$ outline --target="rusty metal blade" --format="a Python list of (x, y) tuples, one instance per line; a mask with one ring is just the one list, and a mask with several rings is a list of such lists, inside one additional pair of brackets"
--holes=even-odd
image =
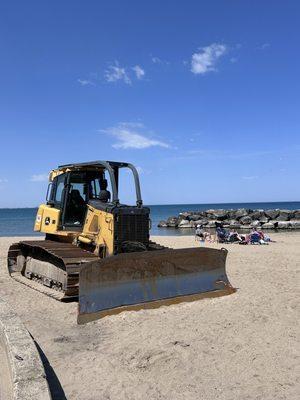
[(152, 308), (184, 301), (190, 301), (205, 297), (221, 296), (232, 293), (236, 290), (230, 285), (225, 269), (227, 250), (222, 250), (207, 248), (192, 248), (190, 249), (168, 250), (123, 254), (85, 264), (80, 271), (79, 288), (78, 324), (81, 324), (126, 310), (135, 310), (143, 308)]

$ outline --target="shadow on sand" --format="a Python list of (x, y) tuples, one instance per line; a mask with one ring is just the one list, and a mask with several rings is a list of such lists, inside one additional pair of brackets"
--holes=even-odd
[(33, 340), (36, 346), (42, 362), (44, 367), (49, 388), (51, 395), (52, 400), (67, 400), (64, 391), (56, 374), (43, 351), (37, 342), (36, 342), (33, 337)]

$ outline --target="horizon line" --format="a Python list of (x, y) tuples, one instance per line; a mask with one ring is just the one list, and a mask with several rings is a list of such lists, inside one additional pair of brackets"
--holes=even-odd
[[(281, 201), (252, 201), (244, 202), (246, 201), (240, 202), (227, 202), (221, 203), (223, 202), (199, 203), (174, 203), (152, 204), (142, 204), (145, 206), (183, 206), (204, 205), (218, 205), (245, 204), (251, 204), (270, 203), (268, 204), (275, 203), (300, 203), (300, 200), (294, 200), (290, 201), (288, 200), (285, 200)], [(38, 206), (29, 206), (25, 207), (0, 207), (0, 210), (7, 210), (26, 209), (36, 209), (40, 207)]]

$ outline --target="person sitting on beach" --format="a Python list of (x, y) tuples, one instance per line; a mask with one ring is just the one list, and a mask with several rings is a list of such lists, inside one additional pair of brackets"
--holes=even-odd
[(265, 233), (260, 229), (257, 229), (257, 231), (259, 234), (261, 238), (261, 244), (263, 244), (268, 243), (273, 241), (271, 239), (270, 236)]
[(197, 225), (195, 232), (195, 240), (199, 240), (204, 239), (204, 231), (202, 226), (201, 225)]
[(204, 230), (202, 225), (197, 225), (195, 233), (195, 240), (200, 239), (198, 240), (203, 241), (207, 240), (210, 241), (212, 240), (211, 235), (210, 233)]
[(264, 239), (263, 241), (262, 236), (255, 227), (251, 229), (253, 230), (252, 231), (249, 235), (249, 242), (252, 244), (262, 244), (264, 243)]
[(238, 233), (236, 229), (232, 229), (234, 230), (230, 231), (228, 237), (228, 241), (233, 243), (234, 242), (242, 242), (243, 240), (243, 239)]
[(224, 243), (228, 238), (228, 233), (225, 228), (224, 228), (222, 224), (219, 224), (216, 229), (216, 236), (219, 243)]

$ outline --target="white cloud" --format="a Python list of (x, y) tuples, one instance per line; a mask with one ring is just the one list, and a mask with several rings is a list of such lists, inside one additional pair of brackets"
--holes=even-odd
[(226, 53), (227, 49), (226, 45), (222, 44), (214, 43), (209, 46), (203, 47), (199, 49), (200, 51), (192, 55), (191, 66), (191, 71), (195, 74), (204, 74), (208, 72), (216, 70), (216, 64), (219, 58)]
[(131, 84), (131, 80), (127, 73), (126, 69), (122, 67), (120, 67), (118, 62), (116, 61), (114, 65), (110, 65), (106, 71), (105, 70), (104, 76), (107, 82), (111, 82), (122, 81), (127, 84)]
[(44, 182), (48, 181), (48, 176), (50, 175), (46, 174), (35, 174), (31, 176), (30, 181), (35, 182)]
[(145, 75), (145, 70), (138, 65), (137, 65), (133, 67), (132, 66), (132, 70), (135, 72), (137, 79), (141, 80), (139, 79), (142, 79)]
[(153, 56), (152, 55), (151, 60), (153, 63), (158, 63), (156, 64), (162, 63), (162, 60), (158, 57)]
[(258, 176), (243, 176), (242, 179), (247, 180), (253, 180), (258, 178)]
[(153, 64), (168, 65), (170, 64), (170, 62), (162, 59), (156, 56), (154, 56), (151, 54), (150, 53), (150, 57)]
[(81, 86), (94, 85), (94, 84), (91, 80), (85, 79), (78, 79), (77, 82), (80, 83)]
[(257, 50), (264, 50), (269, 47), (270, 47), (270, 43), (265, 43), (261, 44), (261, 45), (257, 47)]
[(116, 138), (117, 142), (112, 145), (115, 149), (143, 149), (156, 146), (165, 148), (169, 148), (170, 145), (162, 141), (149, 137), (143, 133), (139, 132), (145, 127), (140, 123), (120, 123), (116, 126), (99, 131), (108, 134)]

